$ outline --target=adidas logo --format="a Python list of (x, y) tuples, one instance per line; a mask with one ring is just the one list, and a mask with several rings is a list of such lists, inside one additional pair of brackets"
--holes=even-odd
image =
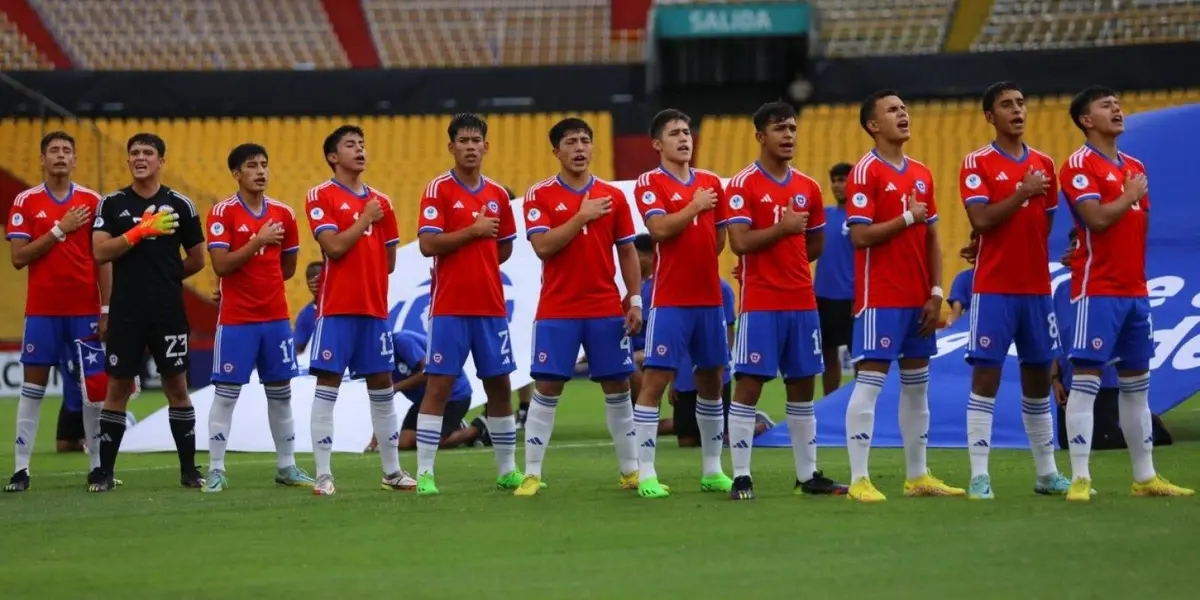
[(287, 443), (288, 442), (294, 442), (295, 440), (295, 436), (293, 433), (286, 438)]
[(1009, 179), (1006, 174), (1006, 173), (1002, 172), (996, 177), (996, 181), (1006, 181)]
[(631, 358), (627, 357), (626, 357), (623, 364), (626, 366), (634, 364)]
[(919, 439), (924, 440), (928, 440), (929, 434), (926, 432), (919, 437)]
[(511, 358), (506, 356), (503, 361), (502, 363), (503, 365), (507, 365), (511, 364)]
[(676, 193), (672, 196), (671, 200), (675, 202), (682, 201), (682, 198), (683, 199), (679, 193)]
[(527, 444), (533, 446), (543, 446), (544, 442), (538, 437), (534, 437), (532, 438), (528, 438), (526, 441)]
[(634, 430), (630, 430), (626, 433), (626, 437), (636, 437), (636, 431)]
[(771, 198), (769, 194), (765, 194), (761, 199), (760, 202), (763, 203), (773, 203), (773, 199)]
[(333, 441), (331, 436), (327, 436), (321, 439), (316, 443), (320, 445), (327, 444), (332, 445)]
[(465, 208), (461, 201), (456, 201), (452, 208), (457, 209), (461, 209)]
[(1070, 439), (1070, 444), (1088, 444), (1087, 440), (1081, 435), (1077, 435)]
[(26, 442), (23, 437), (18, 436), (16, 439), (16, 445), (21, 446), (27, 445), (26, 444)]
[(748, 443), (744, 440), (740, 440), (732, 446), (734, 448), (741, 449), (745, 449), (750, 447)]
[(852, 436), (851, 435), (851, 439), (861, 441), (869, 441), (871, 438), (869, 434), (865, 433), (859, 433)]
[(119, 215), (119, 217), (130, 217), (131, 215), (128, 210), (123, 210)]
[(399, 440), (399, 432), (397, 431), (391, 434), (388, 439), (389, 442), (395, 442)]
[(972, 447), (985, 448), (989, 447), (988, 441), (980, 439), (972, 444)]
[(352, 208), (348, 203), (344, 203), (338, 208), (341, 210), (351, 210)]
[(1111, 172), (1106, 176), (1106, 181), (1115, 182), (1119, 180), (1111, 173)]
[(227, 440), (224, 434), (218, 433), (210, 438), (211, 441), (217, 441), (222, 442), (227, 441)]
[(562, 203), (560, 203), (555, 207), (555, 211), (557, 212), (562, 211), (567, 211), (568, 209), (566, 205)]
[(885, 189), (885, 191), (896, 191), (897, 189), (893, 183), (889, 182)]
[(248, 232), (250, 231), (248, 227), (247, 226), (243, 224), (238, 229), (239, 232)]
[(655, 441), (651, 439), (647, 439), (647, 440), (643, 442), (640, 446), (642, 447), (649, 448), (655, 448), (656, 446)]
[(98, 438), (101, 442), (106, 442), (111, 443), (112, 441), (111, 437), (106, 433), (102, 433), (104, 434), (99, 435)]
[(35, 218), (39, 218), (39, 219), (48, 217), (44, 211), (40, 211), (36, 214)]
[(174, 366), (183, 366), (183, 362), (182, 358), (177, 358), (174, 363)]
[(817, 443), (817, 441), (815, 437), (808, 442), (808, 445), (816, 445)]
[(723, 434), (719, 433), (718, 434), (712, 437), (710, 441), (718, 442), (719, 441), (723, 441)]

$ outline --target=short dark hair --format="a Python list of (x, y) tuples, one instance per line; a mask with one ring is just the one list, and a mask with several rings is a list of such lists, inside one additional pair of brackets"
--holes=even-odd
[(60, 130), (48, 132), (41, 140), (40, 145), (41, 153), (45, 154), (49, 146), (52, 142), (60, 140), (68, 142), (74, 150), (75, 146), (75, 141), (73, 137), (64, 131)]
[(870, 133), (867, 127), (867, 122), (874, 118), (877, 102), (881, 99), (891, 96), (899, 97), (899, 93), (892, 89), (883, 89), (872, 93), (864, 99), (860, 107), (859, 119), (860, 125), (864, 131)]
[(357, 135), (365, 140), (365, 135), (360, 126), (346, 124), (339, 127), (327, 135), (323, 143), (323, 156), (328, 164), (333, 168), (333, 164), (328, 162), (327, 156), (337, 152), (337, 147), (344, 138), (349, 135)]
[(1080, 118), (1089, 111), (1092, 103), (1103, 98), (1117, 96), (1116, 92), (1110, 88), (1102, 86), (1090, 86), (1078, 93), (1072, 100), (1069, 107), (1069, 110), (1072, 121), (1080, 130), (1086, 133), (1086, 129), (1081, 125)]
[(757, 109), (752, 117), (756, 132), (763, 133), (766, 128), (771, 123), (784, 121), (797, 116), (793, 107), (785, 101), (775, 101), (764, 104)]
[(567, 134), (581, 132), (586, 134), (589, 138), (593, 138), (593, 131), (587, 122), (580, 118), (574, 117), (570, 117), (557, 122), (549, 131), (549, 140), (553, 148), (557, 148), (562, 140)]
[(987, 88), (982, 96), (981, 100), (982, 112), (989, 112), (993, 110), (997, 98), (1000, 94), (1006, 91), (1016, 91), (1023, 95), (1023, 91), (1016, 82), (1009, 81), (1001, 81), (992, 84)]
[(633, 243), (636, 250), (642, 253), (650, 253), (654, 251), (654, 243), (650, 235), (646, 233), (643, 233), (636, 236)]
[(153, 133), (143, 132), (135, 134), (127, 140), (127, 153), (132, 150), (133, 146), (138, 145), (144, 145), (153, 147), (161, 158), (165, 158), (166, 150), (166, 145), (164, 140), (159, 136)]
[(466, 130), (478, 130), (483, 138), (487, 139), (488, 127), (486, 120), (482, 117), (474, 113), (458, 113), (453, 116), (449, 124), (447, 131), (449, 139), (452, 143), (460, 132)]
[(228, 156), (227, 161), (228, 167), (230, 171), (238, 170), (249, 160), (257, 156), (261, 156), (265, 159), (269, 158), (266, 150), (264, 146), (254, 143), (244, 143), (234, 148)]
[(307, 264), (305, 270), (306, 274), (311, 271), (315, 269), (323, 269), (323, 262), (319, 261), (314, 261)]
[(835, 177), (840, 177), (847, 178), (854, 167), (851, 164), (843, 162), (835, 165), (830, 169), (829, 175), (831, 179)]
[(661, 137), (663, 131), (670, 122), (678, 120), (690, 125), (692, 119), (685, 113), (677, 109), (669, 108), (661, 111), (654, 115), (651, 121), (649, 131), (651, 139), (657, 139)]

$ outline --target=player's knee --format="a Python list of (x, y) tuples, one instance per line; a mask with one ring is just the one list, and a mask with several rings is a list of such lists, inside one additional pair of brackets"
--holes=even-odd
[(310, 373), (316, 376), (316, 383), (318, 386), (333, 387), (340, 387), (342, 380), (342, 375), (322, 370), (314, 369), (310, 369)]
[(599, 380), (599, 382), (602, 392), (609, 395), (616, 394), (621, 394), (631, 391), (631, 380), (627, 378), (616, 378), (614, 379)]
[(709, 368), (711, 369), (695, 370), (694, 379), (698, 392), (706, 398), (711, 398), (720, 397), (722, 384), (722, 367)]
[(23, 382), (38, 385), (45, 387), (49, 383), (50, 365), (23, 365)]
[(1144, 359), (1140, 360), (1123, 360), (1117, 364), (1118, 375), (1121, 377), (1135, 377), (1147, 374), (1150, 370), (1149, 365), (1149, 360)]
[(651, 368), (646, 368), (643, 373), (639, 398), (647, 397), (655, 400), (660, 401), (673, 376), (673, 372), (667, 370)]
[(972, 392), (976, 394), (991, 398), (995, 397), (999, 389), (1001, 369), (999, 361), (975, 360), (973, 364), (972, 381)]
[(535, 389), (542, 397), (557, 397), (561, 396), (565, 387), (565, 381), (558, 379), (537, 379), (535, 383)]

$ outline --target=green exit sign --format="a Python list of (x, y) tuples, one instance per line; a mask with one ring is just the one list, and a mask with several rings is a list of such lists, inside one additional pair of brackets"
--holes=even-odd
[(674, 5), (660, 6), (655, 9), (655, 20), (656, 36), (664, 38), (700, 38), (802, 35), (808, 31), (811, 17), (810, 7), (803, 3), (765, 3), (759, 4), (709, 5)]

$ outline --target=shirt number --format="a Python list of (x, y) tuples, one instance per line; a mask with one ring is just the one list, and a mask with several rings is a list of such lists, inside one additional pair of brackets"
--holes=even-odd
[(167, 358), (177, 358), (187, 356), (188, 334), (178, 334), (176, 335), (164, 335), (164, 341), (167, 345), (164, 355)]
[[(369, 224), (362, 234), (368, 236), (372, 235), (373, 229), (373, 224)], [(354, 211), (352, 218), (357, 221), (360, 217), (360, 213)]]
[(294, 339), (290, 339), (281, 341), (280, 348), (282, 355), (282, 362), (285, 364), (289, 364), (293, 363), (294, 349)]
[[(266, 247), (264, 246), (258, 249), (254, 254), (261, 256), (265, 254), (265, 251)], [(253, 241), (257, 236), (257, 234), (252, 233), (249, 240)]]

